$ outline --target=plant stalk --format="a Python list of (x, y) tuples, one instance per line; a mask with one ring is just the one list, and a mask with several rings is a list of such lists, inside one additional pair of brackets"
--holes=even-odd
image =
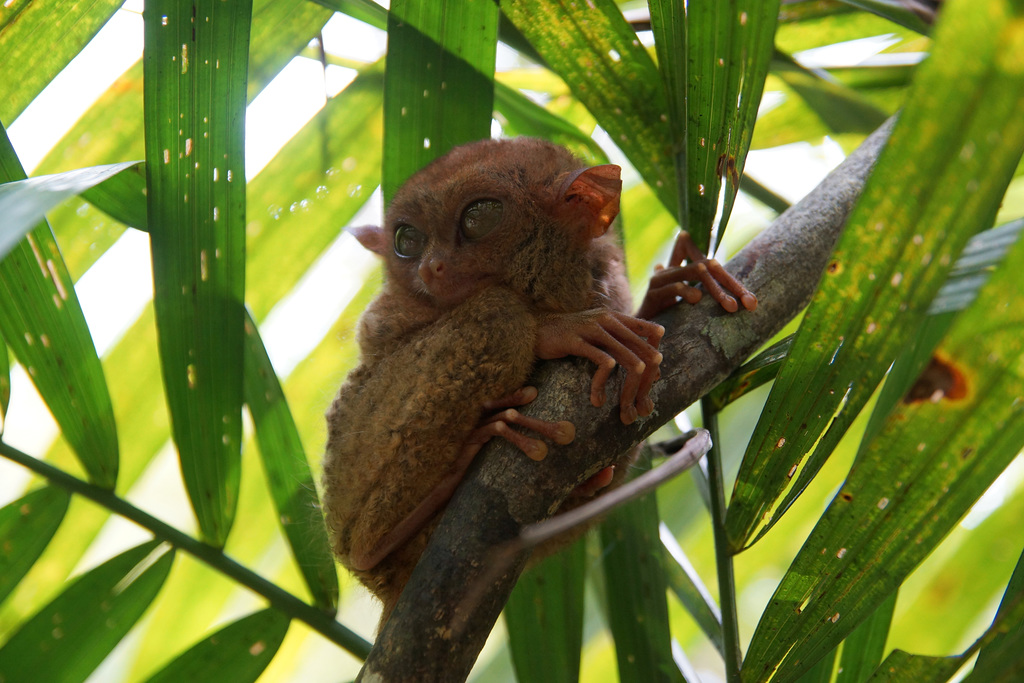
[(75, 494), (81, 495), (148, 530), (156, 537), (189, 554), (265, 598), (272, 607), (302, 622), (362, 660), (367, 657), (371, 644), (324, 612), (305, 602), (227, 556), (221, 549), (203, 543), (132, 505), (112, 492), (84, 481), (8, 445), (0, 441), (0, 455), (36, 473), (55, 485)]

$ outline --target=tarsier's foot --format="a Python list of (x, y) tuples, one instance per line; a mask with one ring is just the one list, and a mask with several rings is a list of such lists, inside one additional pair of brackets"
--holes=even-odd
[[(756, 296), (731, 275), (714, 259), (707, 258), (696, 246), (686, 231), (680, 231), (667, 266), (658, 268), (651, 279), (648, 291), (637, 314), (640, 318), (651, 318), (677, 303), (682, 299), (694, 305), (703, 297), (701, 291), (685, 282), (700, 282), (711, 296), (716, 301), (728, 312), (735, 312), (739, 309), (738, 299), (745, 309), (753, 311), (757, 304)], [(685, 266), (681, 265), (684, 259), (688, 262)]]
[(607, 309), (596, 309), (589, 311), (551, 316), (538, 330), (535, 352), (538, 358), (547, 359), (575, 356), (589, 359), (598, 366), (591, 383), (591, 402), (596, 408), (605, 404), (605, 383), (618, 363), (627, 372), (620, 394), (620, 418), (626, 425), (653, 412), (653, 403), (648, 396), (651, 386), (659, 378), (662, 355), (657, 349), (664, 332), (664, 328), (648, 321)]
[(536, 388), (528, 386), (499, 399), (486, 402), (483, 407), (485, 412), (500, 411), (483, 420), (479, 427), (470, 435), (466, 445), (477, 444), (481, 446), (491, 438), (497, 436), (504, 438), (520, 449), (533, 460), (542, 460), (547, 456), (548, 446), (543, 441), (530, 437), (512, 429), (510, 425), (515, 424), (526, 428), (560, 445), (570, 444), (575, 437), (575, 426), (569, 421), (550, 422), (524, 415), (514, 408), (523, 406), (535, 399), (537, 395)]

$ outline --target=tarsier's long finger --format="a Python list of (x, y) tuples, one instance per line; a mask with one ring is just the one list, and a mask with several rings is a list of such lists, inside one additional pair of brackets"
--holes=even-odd
[[(636, 415), (647, 416), (653, 411), (653, 403), (648, 396), (651, 386), (660, 376), (660, 366), (663, 356), (656, 348), (665, 330), (661, 326), (626, 315), (616, 315), (614, 320), (606, 323), (606, 329), (643, 363), (644, 367), (634, 379), (628, 375), (625, 382), (620, 403), (625, 411), (622, 415), (622, 420), (628, 424), (635, 419)], [(631, 399), (627, 392), (633, 391), (633, 382), (636, 383), (636, 392)], [(651, 335), (646, 342), (640, 335)], [(636, 409), (632, 409), (626, 408), (627, 402)]]
[[(755, 310), (757, 305), (756, 296), (726, 270), (717, 260), (711, 259), (706, 264), (709, 279), (701, 278), (707, 288), (709, 280), (714, 281), (717, 286), (720, 282), (722, 287), (729, 290), (734, 295), (739, 298), (745, 308), (750, 311)], [(716, 297), (720, 304), (726, 305)]]
[(661, 325), (625, 314), (615, 313), (614, 316), (619, 323), (639, 337), (646, 339), (647, 345), (655, 349), (659, 346), (660, 342), (663, 337), (666, 329)]
[(538, 392), (536, 388), (531, 386), (525, 386), (508, 395), (495, 399), (489, 401), (485, 401), (482, 405), (484, 412), (489, 412), (502, 410), (506, 408), (512, 408), (524, 406), (536, 399)]
[(687, 261), (694, 262), (703, 261), (706, 257), (702, 251), (698, 248), (687, 231), (681, 230), (676, 239), (673, 249), (671, 265), (679, 265), (684, 257)]
[(626, 424), (631, 424), (638, 416), (636, 405), (637, 393), (642, 375), (646, 369), (648, 364), (636, 353), (609, 331), (609, 329), (615, 330), (620, 337), (627, 328), (619, 321), (614, 319), (606, 323), (608, 330), (604, 327), (599, 328), (592, 333), (586, 336), (586, 341), (600, 347), (616, 361), (626, 372), (620, 395), (620, 419)]
[(595, 407), (603, 406), (606, 398), (605, 387), (607, 380), (616, 366), (616, 361), (612, 356), (585, 340), (579, 334), (575, 334), (569, 339), (564, 341), (563, 355), (577, 356), (588, 359), (597, 366), (591, 382), (591, 404)]
[(728, 293), (716, 279), (707, 267), (716, 262), (711, 261), (698, 264), (698, 277), (711, 297), (720, 304), (723, 309), (730, 313), (737, 312), (739, 305), (735, 298)]
[(684, 259), (692, 261), (702, 259), (703, 255), (696, 247), (687, 231), (681, 230), (676, 237), (670, 257), (667, 264), (668, 268), (679, 266)]
[(503, 422), (507, 424), (514, 424), (522, 426), (543, 436), (560, 445), (565, 445), (572, 442), (575, 437), (575, 427), (572, 423), (567, 421), (551, 422), (524, 415), (515, 409), (509, 408), (488, 419), (484, 424), (489, 424), (493, 422)]
[(543, 460), (547, 456), (548, 448), (544, 442), (527, 436), (510, 428), (506, 422), (499, 419), (492, 422), (486, 422), (475, 430), (470, 438), (475, 439), (479, 438), (485, 441), (495, 436), (504, 438), (522, 451), (531, 459), (537, 461)]
[[(690, 263), (698, 265), (698, 277), (718, 303), (729, 312), (735, 312), (739, 307), (731, 308), (735, 300), (734, 295), (740, 299), (746, 309), (753, 311), (756, 307), (756, 298), (752, 293), (730, 274), (723, 267), (717, 260), (705, 256), (692, 240), (686, 231), (680, 231), (673, 249), (673, 259), (679, 253), (683, 254)], [(731, 294), (726, 294), (727, 289)]]

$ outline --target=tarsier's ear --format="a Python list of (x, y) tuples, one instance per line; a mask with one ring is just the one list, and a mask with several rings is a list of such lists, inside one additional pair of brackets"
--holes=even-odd
[(346, 228), (365, 248), (381, 256), (385, 256), (391, 248), (385, 232), (383, 228), (376, 226), (359, 226)]
[(605, 233), (618, 213), (621, 190), (620, 166), (608, 164), (583, 169), (570, 174), (563, 182), (560, 194), (560, 204), (573, 207), (573, 221), (581, 220), (580, 226), (582, 231), (579, 236), (586, 239), (593, 239), (599, 237)]

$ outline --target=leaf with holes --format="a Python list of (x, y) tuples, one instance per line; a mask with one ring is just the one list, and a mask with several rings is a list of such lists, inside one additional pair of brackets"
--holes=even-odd
[(732, 549), (738, 550), (764, 534), (809, 482), (860, 411), (899, 352), (917, 330), (956, 257), (973, 234), (992, 224), (1001, 198), (1024, 149), (1024, 70), (1014, 61), (1024, 43), (1024, 9), (993, 0), (983, 13), (970, 3), (948, 3), (936, 32), (936, 49), (919, 70), (904, 110), (850, 219), (773, 388), (745, 456), (735, 486), (726, 524)]
[(251, 2), (224, 3), (208, 0), (182, 3), (166, 1), (149, 3), (146, 8), (144, 69), (148, 218), (152, 251), (155, 305), (161, 363), (175, 441), (186, 486), (205, 541), (221, 548), (228, 537), (237, 504), (240, 468), (245, 262), (245, 201), (244, 128)]
[(183, 653), (149, 679), (146, 683), (178, 683), (182, 681), (193, 683), (254, 683), (266, 668), (280, 647), (288, 630), (290, 621), (287, 616), (273, 609), (268, 609), (247, 616), (226, 626)]
[(159, 541), (151, 541), (124, 552), (76, 579), (57, 597), (21, 626), (0, 650), (0, 679), (7, 681), (46, 681), (50, 683), (77, 683), (86, 679), (141, 617), (160, 590), (172, 566), (174, 550), (161, 551)]

